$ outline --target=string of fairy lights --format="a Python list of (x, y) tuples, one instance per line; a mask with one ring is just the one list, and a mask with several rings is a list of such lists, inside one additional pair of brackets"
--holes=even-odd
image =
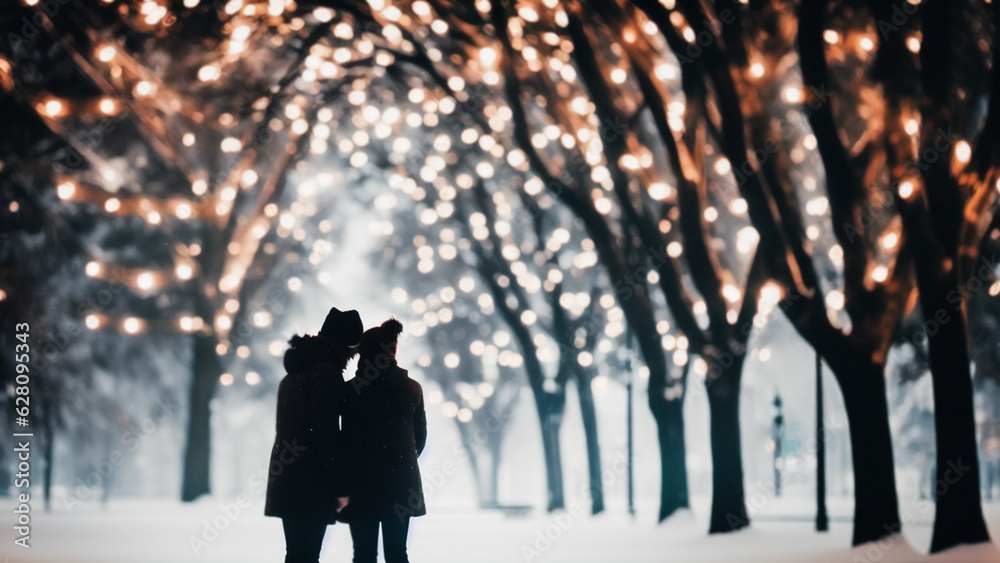
[[(591, 180), (609, 189), (610, 176), (603, 155), (593, 104), (582, 94), (571, 98), (565, 94), (576, 80), (576, 70), (569, 61), (565, 40), (557, 33), (541, 33), (541, 42), (555, 49), (548, 52), (529, 44), (524, 35), (525, 25), (539, 22), (542, 6), (554, 11), (551, 20), (559, 27), (566, 27), (567, 19), (557, 0), (534, 3), (520, 2), (517, 14), (508, 21), (514, 47), (521, 54), (524, 65), (534, 73), (549, 69), (548, 76), (558, 83), (555, 89), (584, 120), (567, 131), (552, 123), (530, 137), (534, 149), (544, 149), (554, 141), (568, 149), (578, 145), (587, 146), (586, 161), (591, 167)], [(462, 77), (448, 79), (453, 88), (461, 90), (461, 85), (479, 83), (495, 86), (501, 81), (495, 67), (500, 47), (490, 45), (481, 47), (462, 66)], [(871, 262), (867, 279), (876, 284), (886, 283), (890, 278), (900, 239), (900, 226), (897, 221), (878, 237), (875, 249), (878, 260)], [(849, 50), (858, 58), (870, 60), (878, 39), (874, 36), (853, 30), (843, 33), (828, 28), (823, 36), (826, 43), (838, 49)], [(831, 323), (849, 331), (849, 321), (843, 312), (846, 299), (843, 289), (834, 287), (825, 292), (825, 302)], [(623, 155), (618, 163), (622, 168), (640, 175), (653, 168), (653, 158), (641, 144), (634, 152)], [(783, 298), (783, 291), (777, 283), (767, 282), (758, 295), (758, 315), (764, 319)], [(799, 165), (818, 148), (814, 134), (806, 133), (790, 151), (790, 160)], [(738, 229), (735, 247), (740, 254), (751, 254), (760, 238), (756, 229), (749, 225)], [(743, 289), (732, 283), (722, 285), (722, 294), (730, 307), (726, 316), (730, 323), (736, 322)], [(825, 195), (811, 195), (804, 205), (806, 216), (818, 218), (828, 217), (830, 204)], [(668, 105), (669, 126), (676, 134), (684, 131), (685, 102), (676, 100)], [(646, 191), (654, 200), (665, 201), (674, 197), (674, 188), (663, 181), (646, 182)], [(809, 97), (801, 85), (793, 84), (782, 89), (782, 99), (792, 107), (805, 103)], [(957, 167), (968, 164), (973, 154), (969, 141), (959, 139), (955, 144), (951, 155)], [(654, 68), (658, 79), (677, 82), (680, 69), (671, 61), (665, 60)], [(773, 70), (757, 57), (752, 57), (746, 71), (750, 81), (762, 78)], [(689, 43), (696, 42), (695, 32), (679, 12), (673, 11), (670, 19)], [(594, 190), (594, 209), (607, 216), (615, 209), (612, 200), (600, 190)], [(501, 133), (510, 116), (508, 107), (499, 106), (489, 123), (495, 133)], [(710, 167), (720, 178), (731, 178), (734, 171), (728, 159), (719, 155)], [(426, 3), (416, 2), (410, 7), (417, 17), (443, 28)], [(526, 158), (519, 148), (507, 153), (507, 164), (517, 171), (527, 173)], [(435, 165), (434, 157), (428, 157), (418, 179), (428, 182), (436, 180), (441, 167)], [(905, 201), (915, 197), (919, 179), (911, 178), (899, 183), (898, 193)], [(610, 83), (622, 86), (630, 77), (626, 68), (612, 66), (606, 73)], [(834, 242), (828, 246), (827, 257), (836, 268), (844, 267), (844, 249)], [(748, 203), (740, 197), (730, 198), (728, 210), (734, 217), (746, 216)], [(904, 122), (904, 131), (914, 137), (920, 132), (920, 121), (912, 116)], [(427, 225), (448, 216), (427, 208), (420, 220)], [(705, 220), (709, 225), (720, 218), (720, 210), (708, 204), (703, 211)], [(475, 168), (482, 179), (493, 177), (495, 163), (482, 163)], [(530, 196), (541, 192), (541, 181), (531, 175), (524, 189)], [(806, 237), (811, 241), (819, 240), (824, 231), (815, 223), (806, 226)], [(906, 38), (906, 47), (914, 54), (919, 53), (922, 38), (916, 34)], [(683, 254), (683, 244), (672, 240), (666, 247), (669, 257), (678, 258)], [(688, 360), (684, 344), (674, 353), (674, 362), (681, 366)], [(817, 190), (816, 177), (808, 175), (801, 184), (808, 193)], [(672, 351), (678, 342), (686, 344), (686, 338), (664, 337), (665, 348)], [(433, 269), (432, 251), (420, 263), (420, 271), (426, 273)], [(654, 22), (646, 21), (640, 26), (649, 36), (660, 32)], [(469, 130), (462, 133), (461, 141), (474, 143), (480, 132)], [(704, 300), (694, 302), (695, 315), (705, 315), (707, 309)], [(635, 41), (636, 31), (627, 28), (622, 41)], [(480, 306), (485, 313), (493, 308), (485, 293)], [(482, 0), (475, 5), (486, 15), (490, 9), (490, 3)], [(468, 188), (470, 181), (460, 176), (455, 183), (461, 188)], [(753, 350), (753, 357), (766, 361), (770, 354)], [(488, 133), (481, 138), (487, 140), (484, 150), (492, 149), (493, 138)], [(1000, 294), (1000, 282), (989, 288), (990, 295)], [(662, 221), (661, 232), (670, 232), (670, 221)], [(648, 282), (657, 283), (656, 272), (651, 272)], [(662, 4), (673, 10), (673, 1), (665, 0)], [(385, 7), (385, 2), (371, 2), (374, 7)], [(504, 150), (500, 149), (494, 156), (502, 160)], [(411, 187), (411, 192), (419, 193), (422, 200), (423, 191)], [(410, 98), (423, 99), (424, 92)], [(474, 224), (474, 229), (485, 229), (481, 224)], [(516, 251), (507, 259), (516, 260)]]
[[(496, 38), (484, 37), (457, 66), (434, 43), (447, 40), (452, 27), (426, 1), (368, 0), (381, 30), (361, 32), (345, 20), (332, 26), (333, 39), (312, 46), (296, 78), (300, 92), (264, 125), (287, 136), (287, 148), (306, 136), (309, 155), (321, 156), (335, 150), (355, 169), (370, 165), (369, 147), (380, 141), (387, 144), (396, 163), (425, 148), (424, 161), (412, 169), (399, 164), (388, 176), (390, 191), (375, 200), (376, 210), (392, 210), (404, 197), (423, 205), (418, 221), (427, 228), (453, 217), (456, 192), (503, 174), (524, 176), (524, 193), (535, 197), (545, 190), (542, 180), (531, 173), (526, 153), (506, 141), (513, 113), (503, 101), (486, 99), (482, 111), (488, 130), (472, 127), (432, 134), (427, 147), (415, 146), (414, 132), (433, 129), (470, 97), (471, 86), (482, 84), (495, 91), (503, 80), (498, 67), (503, 49)], [(533, 148), (551, 156), (558, 149), (582, 153), (592, 183), (591, 204), (606, 217), (617, 212), (596, 109), (581, 85), (565, 31), (570, 19), (560, 0), (520, 1), (507, 23), (513, 47), (529, 71), (544, 74), (566, 109), (564, 123), (546, 122), (529, 137)], [(225, 135), (217, 148), (238, 161), (221, 187), (211, 190), (207, 177), (192, 173), (189, 195), (160, 198), (119, 192), (123, 175), (111, 166), (99, 167), (94, 177), (61, 176), (56, 179), (55, 195), (66, 204), (91, 204), (109, 215), (137, 215), (155, 229), (174, 221), (229, 222), (238, 192), (269, 184), (248, 146), (253, 134)], [(31, 106), (57, 132), (67, 118), (104, 119), (135, 112), (142, 123), (154, 124), (153, 109), (189, 115), (194, 124), (228, 131), (237, 121), (230, 112), (210, 119), (111, 40), (102, 39), (88, 56), (97, 74), (114, 86), (106, 95), (73, 100), (44, 93), (31, 98)], [(235, 298), (261, 241), (273, 229), (280, 236), (304, 241), (308, 233), (299, 225), (308, 210), (298, 202), (285, 211), (272, 202), (236, 230), (217, 289), (229, 297), (213, 320), (188, 315), (162, 320), (92, 314), (85, 318), (87, 328), (133, 334), (167, 332), (199, 333), (212, 331), (220, 336), (220, 354), (229, 352), (224, 340), (240, 304)], [(301, 15), (293, 0), (230, 0), (221, 4), (226, 34), (216, 58), (197, 69), (197, 81), (207, 84), (222, 80), (231, 64), (248, 54), (258, 42), (275, 45), (308, 25), (332, 23), (337, 14), (325, 7)], [(320, 82), (346, 78), (349, 64), (371, 57), (376, 69), (392, 65), (395, 52), (412, 52), (411, 38), (427, 38), (426, 54), (446, 77), (447, 89), (414, 81), (403, 102), (387, 105), (367, 92), (376, 73), (354, 80), (346, 96), (349, 122), (335, 123), (331, 108), (320, 108), (314, 120), (307, 119), (307, 107)], [(141, 294), (151, 294), (171, 284), (189, 282), (198, 276), (199, 245), (177, 245), (172, 271), (124, 269), (93, 260), (84, 267), (89, 278), (120, 281)], [(629, 148), (616, 165), (632, 174), (653, 201), (675, 202), (677, 189), (664, 180), (653, 152), (629, 132)], [(514, 208), (500, 196), (495, 230), (504, 242), (502, 255), (511, 262), (519, 283), (529, 294), (546, 290), (561, 274), (557, 269), (538, 276), (524, 263), (510, 227)], [(665, 48), (652, 69), (671, 94), (667, 108), (668, 126), (678, 136), (685, 132), (686, 105), (679, 91), (680, 65)], [(166, 31), (184, 14), (154, 0), (131, 3), (101, 0), (119, 6), (124, 17), (139, 29)], [(826, 29), (822, 36), (830, 51), (871, 62), (879, 37), (869, 31)], [(878, 237), (877, 256), (866, 276), (875, 284), (890, 280), (902, 229), (896, 222)], [(415, 238), (419, 274), (432, 274), (436, 260), (455, 259), (461, 240), (444, 232), (439, 244)], [(451, 317), (446, 299), (437, 310), (429, 310), (426, 299), (415, 299), (394, 290), (393, 299), (422, 317), (415, 334)], [(609, 51), (616, 53), (641, 38), (657, 43), (660, 29), (640, 14), (634, 27), (625, 27), (622, 37), (609, 38)], [(805, 215), (818, 221), (829, 217), (830, 204), (813, 175), (803, 178)], [(732, 221), (747, 223), (748, 203), (736, 195), (721, 206), (705, 205), (702, 218), (709, 226), (729, 214)], [(618, 62), (608, 61), (602, 71), (623, 97), (635, 96), (626, 56)], [(732, 184), (737, 172), (730, 160), (712, 150), (706, 167), (720, 183)], [(179, 152), (199, 149), (199, 136), (194, 130), (164, 131), (164, 141)], [(670, 334), (668, 324), (657, 327), (678, 366), (687, 363), (687, 338)], [(770, 62), (751, 51), (744, 78), (751, 84), (778, 71)], [(752, 225), (737, 228), (733, 247), (739, 255), (750, 256), (761, 238)], [(694, 30), (671, 0), (661, 1), (680, 35), (691, 45), (698, 41)], [(783, 298), (782, 288), (769, 281), (757, 295), (759, 311), (765, 317)], [(817, 149), (816, 137), (806, 131), (788, 154), (794, 164), (803, 164)], [(514, 368), (524, 360), (495, 340), (475, 347)], [(729, 323), (735, 323), (744, 290), (733, 282), (722, 285)], [(829, 317), (842, 323), (845, 294), (833, 287), (824, 294)], [(297, 187), (303, 198), (332, 187), (333, 175), (321, 173)], [(808, 94), (798, 82), (783, 86), (780, 97), (792, 108), (807, 101)], [(582, 269), (598, 264), (592, 243), (583, 239), (573, 265)], [(959, 139), (950, 151), (956, 168), (969, 163), (973, 155), (969, 141)], [(478, 149), (478, 159), (452, 175), (458, 145)], [(913, 200), (921, 189), (918, 176), (900, 182), (896, 191), (903, 200)], [(835, 243), (827, 245), (826, 256), (837, 268), (843, 268), (844, 250)], [(683, 242), (674, 238), (664, 248), (672, 259), (684, 256)], [(485, 222), (474, 214), (470, 219), (474, 238), (487, 237)], [(492, 298), (484, 292), (475, 300), (484, 315), (494, 312)], [(920, 134), (919, 116), (907, 117), (903, 128), (911, 137)], [(805, 227), (809, 241), (819, 241), (826, 231), (812, 222)], [(559, 303), (570, 311), (579, 310), (585, 298), (575, 295)], [(376, 234), (391, 235), (393, 223), (381, 219), (372, 226)], [(905, 38), (907, 50), (919, 54), (922, 38), (917, 34)], [(616, 317), (606, 330), (610, 339), (621, 333), (624, 322)], [(489, 0), (476, 0), (475, 8), (488, 17), (491, 7)], [(459, 279), (457, 290), (472, 294), (476, 284)], [(527, 29), (551, 22), (551, 28), (535, 37)], [(561, 246), (570, 243), (568, 230), (552, 237)], [(704, 299), (692, 304), (696, 315), (708, 313)], [(269, 100), (262, 98), (252, 108), (262, 117)], [(659, 222), (661, 233), (672, 234), (672, 219)], [(183, 0), (184, 9), (198, 8), (200, 0)], [(11, 74), (7, 61), (0, 61), (0, 74)], [(990, 296), (1000, 294), (1000, 282), (989, 287)], [(601, 307), (619, 312), (612, 299)], [(275, 34), (264, 38), (261, 28), (275, 29)], [(322, 233), (331, 230), (327, 221), (318, 226)], [(22, 0), (26, 6), (38, 6), (38, 0)], [(646, 281), (658, 283), (655, 271)]]
[[(611, 181), (608, 169), (603, 163), (600, 139), (596, 129), (581, 128), (575, 136), (561, 132), (559, 127), (551, 125), (532, 137), (532, 145), (537, 149), (542, 149), (551, 141), (559, 140), (564, 147), (573, 147), (577, 142), (590, 143), (591, 150), (587, 150), (587, 162), (594, 166), (591, 178), (606, 185)], [(485, 83), (497, 83), (498, 77), (493, 69), (498, 51), (490, 45), (479, 50), (479, 61), (473, 60), (465, 68), (482, 70), (479, 80)], [(489, 133), (482, 135), (474, 129), (462, 131), (461, 140), (467, 144), (479, 143), (481, 148), (490, 150), (496, 158), (503, 158), (503, 148)], [(646, 151), (639, 156), (625, 155), (622, 159), (623, 168), (634, 171), (652, 166), (652, 156)], [(749, 253), (758, 239), (757, 232), (751, 227), (747, 227), (740, 232), (739, 248), (742, 253)], [(508, 153), (507, 164), (521, 173), (528, 172), (523, 151), (515, 149)], [(432, 182), (438, 179), (433, 161), (441, 162), (441, 158), (433, 155), (426, 159), (426, 165), (420, 172), (420, 180)], [(549, 66), (558, 70), (561, 77), (569, 82), (575, 81), (575, 71), (572, 66), (563, 64), (559, 58), (553, 58)], [(667, 199), (674, 189), (662, 182), (654, 182), (649, 185), (650, 195), (659, 200)], [(574, 111), (582, 116), (593, 117), (592, 105), (584, 96), (577, 96), (572, 103)], [(686, 338), (672, 338), (666, 341), (667, 349), (674, 349), (677, 341), (681, 343), (681, 350), (674, 356), (680, 365), (686, 362)], [(612, 211), (611, 199), (600, 193), (595, 199), (594, 204), (598, 211), (606, 215)], [(495, 111), (500, 120), (497, 124), (491, 123), (493, 130), (500, 133), (510, 117), (509, 108), (501, 107)], [(536, 49), (526, 46), (524, 52), (529, 67), (543, 67)], [(494, 176), (496, 163), (480, 163), (475, 170), (482, 179)], [(683, 104), (670, 106), (674, 128), (682, 129)], [(732, 284), (727, 284), (724, 291), (728, 302), (737, 303), (742, 295), (740, 289)], [(431, 225), (440, 217), (447, 218), (447, 214), (435, 215), (435, 209), (426, 209), (421, 216), (421, 223)], [(541, 181), (532, 175), (525, 185), (527, 193), (534, 195), (541, 191)], [(418, 267), (425, 274), (433, 269), (433, 250), (427, 249), (428, 258), (421, 261)], [(504, 256), (518, 265), (516, 245), (504, 244)], [(735, 214), (746, 214), (746, 202), (739, 197), (729, 207)], [(658, 70), (659, 74), (677, 76), (677, 67), (664, 62)], [(678, 242), (671, 242), (667, 250), (670, 256), (675, 258), (681, 255), (683, 246)], [(577, 257), (593, 265), (597, 261), (591, 247)], [(455, 182), (461, 189), (467, 189), (473, 182), (467, 175), (460, 175)], [(484, 293), (479, 305), (485, 314), (492, 310), (491, 299)], [(728, 161), (720, 157), (715, 167), (720, 174), (728, 173)], [(477, 232), (485, 228), (474, 214), (471, 218), (476, 239), (486, 235), (476, 236)], [(625, 81), (622, 69), (615, 69), (611, 78), (617, 85)], [(709, 207), (705, 213), (707, 222), (714, 222), (719, 216), (715, 208)], [(769, 287), (762, 300), (766, 303), (777, 303), (780, 299), (772, 298), (773, 288)], [(508, 223), (501, 221), (498, 225), (498, 234), (505, 237), (509, 234)], [(609, 333), (621, 332), (620, 322), (613, 322), (608, 328)], [(705, 301), (695, 303), (695, 312), (702, 315), (705, 311)], [(552, 45), (562, 45), (555, 33), (545, 40)], [(421, 200), (424, 194), (422, 190), (411, 187), (410, 191), (420, 194), (414, 199)], [(523, 284), (530, 294), (538, 290), (537, 286)], [(450, 192), (446, 188), (441, 197), (445, 200), (451, 199)], [(588, 364), (593, 360), (585, 355), (580, 359), (583, 364)], [(422, 245), (418, 245), (418, 256), (426, 249)], [(422, 99), (424, 92), (410, 98)], [(669, 231), (669, 222), (665, 222), (664, 232)], [(474, 79), (467, 77), (462, 81), (471, 83)], [(729, 317), (735, 322), (735, 309)], [(601, 343), (606, 348), (610, 341), (606, 340)], [(500, 214), (504, 214), (504, 207), (499, 207)], [(661, 332), (666, 333), (668, 327), (663, 327)], [(420, 313), (421, 305), (414, 308)], [(649, 275), (656, 278), (655, 272)]]
[[(117, 178), (114, 170), (107, 166), (98, 176), (100, 185), (70, 176), (57, 178), (56, 194), (62, 202), (91, 203), (110, 215), (140, 215), (154, 228), (174, 218), (180, 221), (227, 221), (238, 189), (247, 189), (257, 184), (258, 176), (250, 158), (243, 157), (230, 175), (238, 180), (210, 194), (206, 178), (194, 178), (191, 183), (191, 197), (154, 198), (143, 195), (120, 195), (111, 190)], [(54, 130), (60, 131), (60, 121), (71, 116), (75, 118), (116, 116), (123, 111), (142, 112), (146, 103), (164, 104), (175, 112), (191, 104), (162, 84), (138, 62), (109, 41), (93, 50), (94, 57), (110, 80), (127, 83), (129, 74), (134, 76), (133, 84), (124, 91), (132, 97), (120, 98), (112, 95), (86, 100), (75, 100), (46, 95), (37, 96), (33, 107)], [(241, 284), (248, 260), (257, 249), (257, 242), (271, 230), (271, 221), (277, 221), (277, 236), (305, 240), (304, 229), (293, 229), (304, 206), (293, 204), (291, 211), (280, 212), (277, 205), (270, 203), (264, 206), (256, 221), (242, 226), (228, 249), (230, 257), (218, 289), (233, 296)], [(174, 272), (122, 269), (91, 260), (85, 267), (87, 277), (119, 280), (142, 294), (150, 294), (169, 284), (189, 281), (198, 274), (196, 257), (202, 252), (199, 244), (177, 245)], [(212, 330), (223, 336), (230, 328), (238, 302), (231, 298), (225, 301), (225, 310), (211, 321), (186, 315), (172, 320), (153, 320), (134, 317), (114, 318), (97, 314), (88, 315), (84, 323), (91, 329), (119, 330), (128, 334), (166, 331), (199, 332)], [(197, 73), (201, 82), (217, 81), (224, 63), (234, 61), (245, 48), (251, 32), (251, 25), (234, 20), (224, 58), (220, 63), (203, 66)], [(271, 2), (258, 20), (294, 31), (302, 28), (302, 18), (294, 18), (289, 25), (280, 16), (296, 7), (293, 2)], [(144, 17), (141, 22), (149, 26), (168, 25), (176, 19), (165, 9), (154, 2), (143, 2), (137, 12)], [(292, 120), (288, 130), (290, 144), (311, 128), (302, 118), (301, 99), (286, 105), (284, 114)], [(224, 9), (227, 14), (251, 18), (257, 14), (255, 2), (242, 7), (240, 2), (229, 2)], [(222, 153), (237, 154), (244, 148), (245, 140), (228, 135), (219, 146)], [(188, 130), (180, 136), (179, 145), (194, 147), (196, 134)], [(218, 120), (224, 128), (234, 123), (232, 114), (222, 114)], [(324, 220), (318, 225), (321, 232), (330, 232), (330, 222)], [(272, 121), (270, 128), (280, 130), (285, 126), (279, 121)], [(191, 116), (196, 123), (205, 119), (199, 111)], [(328, 112), (319, 116), (319, 122), (330, 121)], [(193, 8), (199, 3), (188, 0), (184, 7)], [(319, 21), (330, 19), (317, 11)], [(336, 74), (323, 66), (324, 75)], [(122, 14), (127, 13), (129, 7), (122, 4)], [(293, 282), (288, 289), (297, 290)], [(255, 316), (257, 324), (265, 322)], [(29, 0), (27, 6), (38, 4)], [(264, 109), (259, 103), (254, 109)]]

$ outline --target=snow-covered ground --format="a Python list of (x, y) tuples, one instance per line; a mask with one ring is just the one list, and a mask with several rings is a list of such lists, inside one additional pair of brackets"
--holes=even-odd
[[(682, 513), (657, 527), (652, 505), (641, 505), (634, 520), (619, 506), (611, 506), (608, 514), (597, 517), (574, 511), (513, 517), (454, 506), (433, 506), (428, 516), (413, 520), (409, 542), (411, 558), (415, 563), (514, 563), (518, 562), (573, 563), (711, 562), (715, 561), (821, 563), (910, 562), (1000, 562), (1000, 553), (993, 545), (962, 548), (932, 557), (923, 554), (930, 540), (930, 522), (919, 506), (904, 506), (917, 521), (905, 531), (905, 539), (850, 549), (849, 500), (831, 499), (832, 530), (827, 533), (814, 533), (806, 499), (775, 499), (760, 510), (751, 528), (738, 533), (709, 537), (705, 532), (706, 499), (698, 498), (692, 511)], [(105, 508), (93, 505), (79, 507), (71, 513), (61, 510), (33, 515), (30, 550), (13, 546), (9, 524), (5, 526), (4, 563), (160, 563), (186, 561), (211, 563), (280, 562), (283, 558), (283, 537), (279, 520), (261, 516), (261, 498), (252, 498), (236, 514), (232, 498), (215, 498), (188, 505), (166, 500), (114, 501)], [(350, 562), (350, 537), (344, 525), (329, 527), (321, 561), (325, 563)], [(1000, 533), (1000, 505), (986, 505), (993, 535)], [(0, 503), (0, 512), (12, 515), (12, 503), (8, 499)]]
[[(905, 528), (903, 539), (851, 549), (850, 446), (842, 404), (831, 376), (827, 373), (827, 462), (831, 531), (813, 532), (815, 458), (805, 445), (815, 423), (812, 400), (785, 400), (785, 451), (803, 454), (788, 457), (783, 482), (786, 496), (775, 499), (768, 485), (773, 477), (773, 454), (766, 448), (777, 390), (785, 397), (813, 397), (812, 377), (799, 368), (812, 365), (812, 350), (797, 341), (795, 346), (784, 345), (769, 362), (749, 362), (740, 396), (745, 478), (753, 525), (740, 533), (709, 537), (706, 532), (712, 469), (708, 435), (708, 408), (703, 388), (692, 387), (685, 402), (688, 476), (693, 497), (693, 510), (676, 515), (662, 525), (656, 525), (659, 466), (655, 427), (641, 387), (636, 390), (634, 472), (638, 514), (632, 519), (625, 510), (626, 479), (624, 474), (626, 397), (624, 387), (613, 382), (595, 387), (608, 511), (592, 518), (583, 509), (589, 477), (575, 390), (571, 387), (561, 436), (567, 501), (574, 510), (550, 515), (537, 508), (546, 497), (538, 424), (528, 389), (509, 417), (498, 483), (500, 501), (537, 507), (523, 518), (473, 509), (475, 487), (454, 421), (442, 414), (441, 404), (427, 403), (430, 441), (420, 461), (430, 514), (412, 521), (409, 545), (413, 563), (643, 563), (647, 562), (854, 563), (1000, 563), (1000, 552), (991, 545), (962, 548), (932, 557), (925, 555), (930, 542), (933, 504), (911, 502), (921, 478), (916, 461), (897, 450), (897, 476), (904, 518), (914, 522)], [(224, 405), (214, 416), (213, 496), (190, 505), (167, 499), (130, 500), (126, 497), (180, 490), (177, 453), (183, 438), (181, 415), (158, 427), (116, 474), (110, 503), (104, 508), (92, 496), (69, 511), (66, 501), (89, 471), (103, 460), (73, 460), (71, 449), (58, 445), (52, 513), (43, 513), (39, 500), (32, 503), (31, 550), (14, 546), (13, 500), (0, 498), (0, 563), (65, 563), (282, 562), (284, 546), (280, 520), (263, 517), (262, 478), (273, 437), (273, 398), (255, 403)], [(351, 541), (345, 525), (328, 528), (322, 563), (350, 562)], [(1000, 538), (1000, 502), (985, 507), (993, 538)], [(412, 368), (420, 351), (415, 347), (401, 351), (401, 364)], [(382, 319), (390, 313), (364, 310), (365, 319)], [(431, 380), (422, 380), (427, 396), (437, 387)], [(298, 330), (312, 330), (318, 321), (314, 319)], [(235, 504), (241, 493), (248, 493), (242, 506)], [(41, 494), (37, 484), (31, 497)]]

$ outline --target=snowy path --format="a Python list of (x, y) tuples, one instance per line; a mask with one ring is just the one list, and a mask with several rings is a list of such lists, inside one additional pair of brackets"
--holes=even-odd
[[(456, 508), (440, 507), (430, 516), (415, 520), (411, 528), (410, 551), (413, 563), (511, 563), (537, 561), (547, 563), (579, 563), (708, 562), (713, 561), (823, 563), (903, 562), (950, 563), (1000, 561), (1000, 553), (992, 546), (964, 548), (932, 558), (918, 553), (929, 543), (929, 521), (919, 516), (906, 532), (907, 542), (849, 549), (850, 523), (835, 520), (830, 533), (815, 534), (809, 521), (787, 521), (776, 519), (781, 514), (807, 514), (785, 499), (771, 503), (751, 529), (732, 535), (706, 537), (704, 522), (688, 513), (680, 514), (662, 527), (652, 524), (650, 508), (645, 506), (636, 520), (614, 514), (593, 518), (583, 515), (574, 519), (571, 513), (511, 518), (495, 513)], [(2, 563), (161, 563), (183, 561), (214, 563), (283, 561), (283, 539), (279, 520), (261, 517), (259, 499), (253, 499), (234, 519), (223, 515), (218, 498), (189, 505), (168, 501), (116, 501), (105, 510), (95, 506), (82, 507), (73, 513), (36, 514), (32, 523), (31, 550), (13, 547), (9, 524), (0, 555), (10, 558)], [(350, 562), (350, 542), (346, 527), (338, 525), (329, 529), (321, 563)], [(205, 523), (215, 520), (225, 528), (195, 553), (190, 540), (203, 534)], [(987, 505), (994, 537), (1000, 532), (1000, 506)], [(835, 517), (842, 517), (848, 503), (833, 501), (831, 509)], [(11, 514), (11, 502), (5, 499), (0, 505), (4, 514)], [(543, 539), (547, 531), (554, 540)]]

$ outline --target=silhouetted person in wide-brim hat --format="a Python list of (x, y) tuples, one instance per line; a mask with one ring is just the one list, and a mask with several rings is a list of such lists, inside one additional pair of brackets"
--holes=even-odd
[(343, 433), (350, 460), (348, 469), (351, 486), (351, 503), (342, 513), (342, 518), (349, 522), (354, 545), (354, 563), (376, 563), (378, 536), (381, 527), (386, 563), (408, 563), (406, 541), (409, 519), (426, 513), (417, 459), (426, 442), (426, 420), (421, 386), (408, 377), (407, 371), (400, 368), (395, 360), (397, 341), (403, 327), (397, 320), (392, 319), (365, 332), (359, 345), (360, 355), (356, 376), (344, 385)]
[(277, 400), (276, 437), (271, 453), (264, 515), (282, 518), (286, 544), (285, 563), (317, 563), (327, 525), (335, 523), (338, 512), (348, 503), (349, 483), (345, 474), (339, 423), (342, 390), (344, 383), (343, 372), (349, 359), (354, 356), (362, 334), (363, 326), (358, 312), (353, 310), (345, 312), (332, 308), (317, 336), (293, 336), (284, 357), (284, 364), (287, 374), (279, 384)]

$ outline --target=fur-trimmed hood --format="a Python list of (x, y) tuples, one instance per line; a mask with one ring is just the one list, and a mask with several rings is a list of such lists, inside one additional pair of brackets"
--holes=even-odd
[(295, 335), (289, 341), (290, 348), (285, 352), (283, 363), (287, 374), (294, 374), (299, 373), (318, 363), (329, 362), (333, 363), (338, 370), (344, 370), (348, 361), (356, 354), (356, 349), (346, 347), (331, 339), (320, 336), (313, 336), (307, 335), (303, 336)]

